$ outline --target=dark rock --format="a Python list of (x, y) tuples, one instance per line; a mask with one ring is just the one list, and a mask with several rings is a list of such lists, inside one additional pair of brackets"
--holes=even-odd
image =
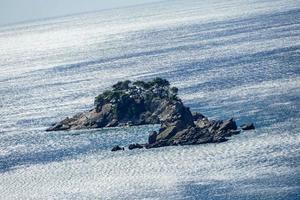
[(220, 126), (218, 130), (221, 131), (236, 130), (237, 128), (236, 122), (232, 119), (234, 118), (232, 118), (229, 120), (224, 121), (221, 125), (220, 123)]
[(157, 132), (156, 131), (152, 131), (149, 135), (148, 142), (150, 144), (152, 144), (156, 142), (157, 134)]
[[(176, 97), (178, 91), (174, 88), (171, 88), (169, 83), (166, 79), (156, 78), (151, 81), (147, 82), (140, 81), (132, 83), (129, 81), (122, 81), (112, 86), (112, 90), (107, 90), (96, 97), (94, 102), (95, 108), (66, 119), (60, 122), (54, 124), (46, 131), (54, 131), (74, 129), (84, 129), (93, 128), (112, 127), (125, 125), (127, 126), (149, 124), (157, 124), (161, 123), (161, 118), (167, 118), (166, 114), (173, 114), (166, 111), (172, 106), (175, 105), (175, 109), (187, 109), (182, 104), (181, 100)], [(183, 114), (182, 118), (189, 117)], [(174, 113), (178, 110), (171, 110)]]
[(180, 130), (175, 127), (177, 126), (169, 126), (167, 127), (161, 132), (157, 135), (157, 141), (167, 140), (173, 137), (173, 136)]
[(111, 151), (118, 151), (123, 150), (124, 151), (125, 150), (124, 147), (119, 147), (121, 146), (117, 145), (113, 147)]
[(214, 132), (218, 130), (221, 131), (223, 130), (220, 128), (223, 123), (223, 121), (218, 121), (212, 120), (214, 121), (210, 121), (209, 126), (208, 128), (209, 132)]
[(106, 127), (114, 127), (118, 125), (118, 121), (115, 119), (114, 118), (111, 122), (106, 125)]
[(69, 124), (70, 120), (67, 116), (67, 118), (58, 123), (53, 124), (52, 126), (47, 129), (46, 130), (46, 131), (50, 131), (63, 130), (67, 130), (70, 128)]
[(244, 124), (240, 126), (242, 130), (251, 130), (255, 129), (255, 127), (253, 123), (248, 123), (250, 124)]
[(181, 123), (181, 121), (176, 121), (171, 124), (163, 125), (159, 132), (155, 143), (149, 144), (149, 148), (154, 148), (173, 145), (191, 145), (209, 143), (218, 143), (227, 141), (229, 139), (225, 138), (240, 133), (235, 129), (237, 129), (235, 121), (232, 119), (225, 121), (213, 121), (215, 120), (209, 121), (206, 117), (201, 119), (197, 119), (199, 120), (193, 125)]
[(220, 143), (228, 141), (228, 139), (224, 137), (218, 137), (214, 138), (213, 142), (216, 143)]
[(137, 144), (130, 144), (128, 147), (129, 150), (138, 149), (144, 148), (144, 146), (140, 144), (136, 143)]
[[(236, 123), (233, 119), (223, 121), (219, 120), (209, 120), (199, 112), (191, 113), (190, 109), (183, 104), (180, 98), (177, 97), (178, 89), (174, 87), (170, 87), (170, 83), (166, 79), (156, 78), (151, 81), (146, 82), (142, 81), (138, 81), (131, 83), (131, 81), (121, 81), (114, 85), (111, 90), (105, 91), (96, 97), (94, 102), (95, 108), (85, 112), (77, 114), (70, 118), (65, 119), (52, 125), (47, 131), (52, 131), (80, 129), (140, 125), (147, 124), (162, 124), (158, 132), (153, 132), (149, 135), (148, 144), (144, 145), (138, 144), (133, 144), (129, 145), (128, 149), (144, 148), (153, 148), (174, 145), (191, 145), (209, 143), (217, 143), (226, 141), (228, 137), (238, 134)], [(242, 130), (247, 130), (254, 129), (254, 124), (241, 125)], [(124, 148), (116, 146), (111, 151), (123, 150)]]

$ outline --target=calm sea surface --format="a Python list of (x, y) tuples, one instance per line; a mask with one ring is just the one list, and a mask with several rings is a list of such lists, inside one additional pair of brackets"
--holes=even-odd
[[(211, 200), (224, 199), (280, 199), (285, 200), (300, 199), (300, 2), (296, 0), (197, 0), (175, 0), (119, 9), (110, 10), (0, 27), (0, 199), (162, 199), (166, 200), (199, 199)], [(234, 116), (238, 123), (254, 122), (257, 129), (232, 137), (227, 143), (116, 152), (109, 151), (116, 144), (127, 145), (133, 142), (147, 142), (148, 131), (158, 129), (158, 126), (147, 126), (59, 132), (44, 132), (52, 123), (93, 107), (94, 97), (119, 80), (148, 80), (157, 76), (165, 78), (180, 89), (180, 96), (191, 109), (202, 113), (212, 119), (226, 119)]]

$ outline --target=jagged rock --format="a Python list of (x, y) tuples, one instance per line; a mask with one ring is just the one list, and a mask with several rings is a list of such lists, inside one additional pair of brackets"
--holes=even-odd
[(129, 150), (138, 149), (144, 148), (144, 146), (140, 144), (136, 143), (134, 144), (130, 144), (128, 147)]
[(125, 150), (124, 147), (119, 147), (121, 146), (117, 145), (113, 147), (111, 151), (114, 151), (112, 152), (116, 151)]
[(244, 124), (240, 126), (242, 130), (251, 130), (255, 129), (255, 127), (253, 123), (248, 123), (250, 124)]
[(106, 127), (114, 127), (118, 125), (118, 121), (115, 119), (114, 118), (111, 122), (106, 125)]
[[(219, 120), (209, 120), (203, 115), (196, 112), (192, 114), (189, 108), (183, 105), (182, 101), (177, 97), (178, 89), (171, 86), (166, 79), (156, 78), (151, 81), (146, 82), (142, 81), (130, 82), (132, 81), (121, 81), (112, 86), (112, 90), (106, 90), (95, 98), (95, 108), (85, 112), (77, 114), (70, 118), (66, 118), (59, 122), (52, 125), (47, 131), (54, 131), (76, 129), (82, 129), (108, 127), (140, 125), (149, 124), (162, 124), (157, 134), (155, 131), (150, 134), (146, 145), (134, 144), (129, 145), (129, 149), (142, 148), (144, 147), (151, 148), (174, 145), (190, 145), (208, 143), (217, 143), (226, 141), (228, 137), (239, 133), (236, 123), (233, 119), (223, 121)], [(240, 127), (244, 130), (254, 129), (254, 124), (247, 124)], [(111, 150), (123, 150), (123, 148), (116, 146)]]
[(148, 139), (148, 143), (151, 144), (155, 143), (156, 141), (157, 136), (157, 132), (156, 131), (152, 131), (149, 135)]
[(220, 126), (218, 130), (221, 131), (236, 130), (237, 128), (236, 122), (232, 119), (234, 118), (229, 119), (231, 120), (227, 120), (223, 122)]
[[(108, 90), (99, 95), (95, 99), (95, 108), (89, 111), (81, 113), (56, 123), (46, 130), (49, 131), (54, 131), (74, 129), (100, 128), (105, 127), (125, 126), (149, 124), (157, 124), (161, 123), (161, 119), (166, 119), (168, 114), (173, 114), (168, 112), (169, 108), (174, 105), (178, 109), (185, 109), (180, 99), (176, 96), (177, 92), (176, 88), (170, 88), (169, 83), (166, 79), (156, 78), (148, 82), (139, 81), (132, 83), (128, 81), (119, 82), (113, 86), (113, 90)], [(173, 112), (177, 112), (174, 109)]]
[(210, 121), (205, 117), (200, 119), (194, 124), (186, 124), (179, 120), (167, 125), (163, 124), (161, 129), (160, 129), (156, 139), (156, 142), (151, 144), (149, 142), (148, 148), (155, 148), (164, 146), (177, 145), (191, 145), (209, 143), (218, 143), (228, 141), (227, 137), (229, 137), (235, 134), (238, 134), (237, 127), (235, 121), (232, 119), (224, 121), (213, 121), (215, 120)]
[(157, 141), (160, 141), (167, 140), (174, 136), (174, 135), (180, 130), (175, 127), (177, 126), (170, 126), (166, 127), (162, 132), (158, 132), (160, 133), (157, 135)]

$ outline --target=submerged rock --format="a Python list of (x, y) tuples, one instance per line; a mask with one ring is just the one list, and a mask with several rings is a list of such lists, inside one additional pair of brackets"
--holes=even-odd
[(138, 149), (144, 148), (144, 146), (140, 144), (136, 143), (134, 144), (130, 144), (128, 147), (129, 150)]
[(244, 124), (240, 126), (242, 130), (251, 130), (255, 129), (255, 127), (253, 123), (248, 123), (250, 124)]
[[(208, 143), (217, 143), (227, 141), (227, 137), (237, 134), (239, 134), (236, 123), (233, 119), (223, 121), (210, 120), (200, 113), (192, 113), (188, 107), (184, 106), (180, 98), (177, 97), (178, 88), (170, 87), (168, 80), (156, 78), (149, 82), (139, 81), (134, 82), (128, 81), (122, 81), (112, 86), (112, 90), (108, 90), (99, 95), (95, 99), (95, 108), (66, 119), (52, 125), (47, 131), (53, 131), (95, 128), (122, 126), (128, 126), (150, 124), (162, 124), (158, 132), (152, 132), (149, 136), (147, 145), (133, 144), (129, 145), (129, 149), (142, 148), (145, 146), (151, 148), (174, 145), (190, 145)], [(255, 125), (251, 124), (240, 127), (244, 130), (253, 129)], [(123, 148), (116, 146), (111, 151), (123, 150)]]
[(117, 145), (113, 147), (111, 151), (114, 151), (112, 152), (117, 151), (123, 150), (124, 152), (125, 148), (123, 147), (119, 147), (121, 146)]

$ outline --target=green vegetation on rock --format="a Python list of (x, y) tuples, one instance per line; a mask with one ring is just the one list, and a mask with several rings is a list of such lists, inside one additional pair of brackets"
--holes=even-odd
[[(55, 124), (47, 130), (52, 131), (75, 129), (94, 128), (150, 124), (156, 124), (160, 123), (161, 127), (158, 133), (154, 132), (149, 136), (149, 144), (144, 145), (134, 144), (130, 146), (130, 149), (146, 147), (151, 148), (174, 145), (184, 145), (199, 144), (217, 142), (224, 142), (229, 137), (240, 132), (237, 128), (235, 121), (232, 119), (225, 121), (210, 121), (200, 113), (191, 113), (190, 109), (184, 105), (178, 95), (178, 88), (174, 87), (170, 87), (170, 83), (166, 80), (161, 78), (156, 78), (150, 81), (138, 81), (132, 82), (128, 80), (120, 81), (113, 85), (111, 90), (106, 90), (95, 98), (95, 108), (93, 109), (76, 115), (71, 118), (67, 118)], [(241, 127), (245, 130), (253, 129), (254, 125), (251, 124)], [(112, 150), (123, 150), (119, 146)]]

